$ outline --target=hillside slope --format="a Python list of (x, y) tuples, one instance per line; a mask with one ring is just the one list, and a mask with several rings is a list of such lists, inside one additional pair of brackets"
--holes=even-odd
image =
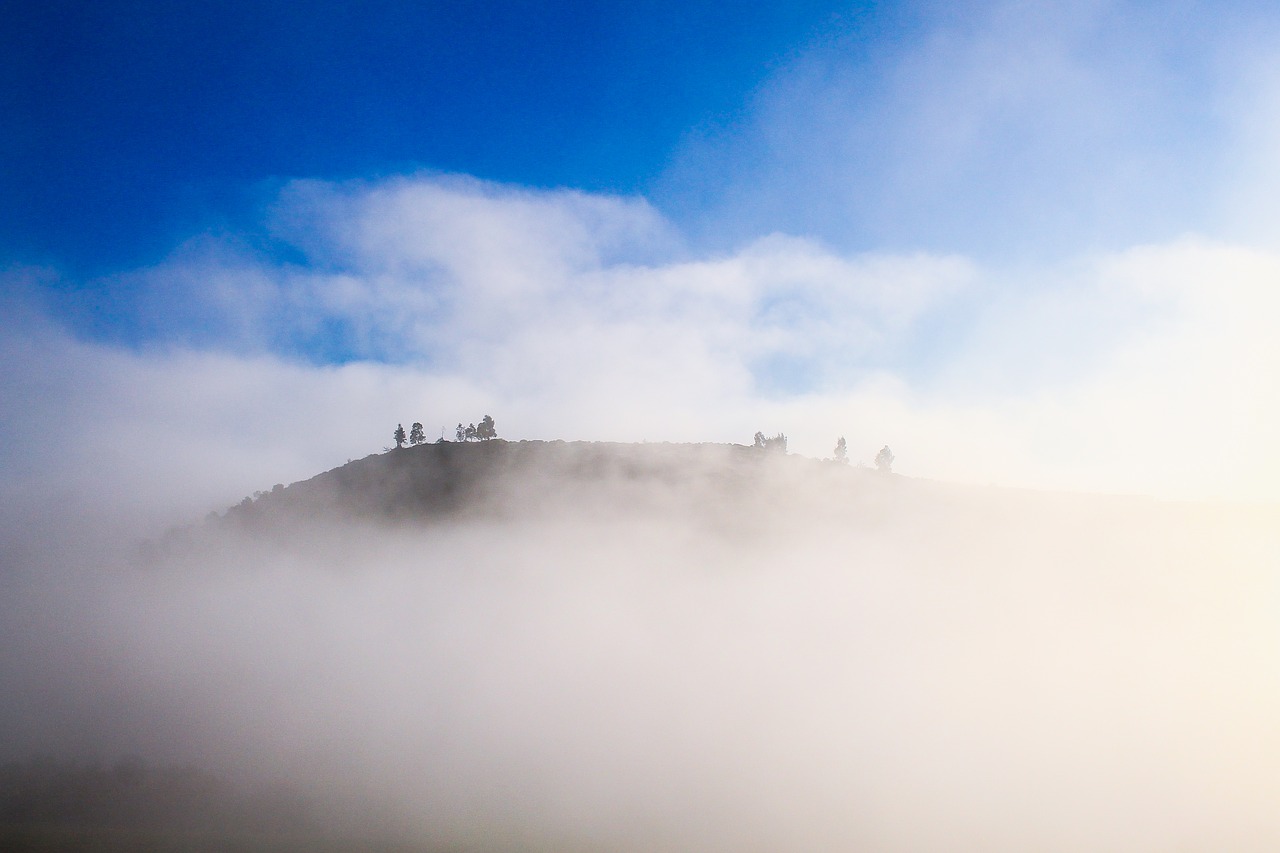
[(501, 518), (554, 511), (587, 514), (644, 507), (706, 513), (728, 503), (741, 508), (786, 490), (789, 503), (803, 499), (805, 486), (864, 483), (873, 472), (734, 444), (634, 444), (587, 442), (493, 440), (473, 443), (444, 442), (397, 449), (360, 459), (230, 508), (225, 517), (232, 522), (257, 526), (326, 517), (392, 522), (435, 522), (461, 518)]

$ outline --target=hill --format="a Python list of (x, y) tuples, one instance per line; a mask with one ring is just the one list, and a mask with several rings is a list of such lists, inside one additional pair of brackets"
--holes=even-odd
[(465, 519), (502, 519), (559, 512), (590, 516), (616, 511), (666, 510), (718, 516), (727, 504), (741, 511), (786, 489), (786, 504), (807, 503), (804, 490), (843, 483), (850, 498), (855, 483), (866, 483), (872, 472), (841, 465), (729, 444), (633, 444), (598, 442), (531, 441), (512, 442), (500, 440), (467, 443), (445, 442), (400, 448), (360, 459), (286, 487), (277, 487), (229, 509), (224, 518), (232, 523), (261, 528), (319, 518), (401, 523), (437, 523)]

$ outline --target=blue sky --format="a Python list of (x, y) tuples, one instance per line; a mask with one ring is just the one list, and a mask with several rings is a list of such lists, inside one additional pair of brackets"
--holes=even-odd
[(204, 4), (47, 2), (10, 4), (0, 46), (5, 103), (3, 248), (10, 259), (49, 261), (92, 272), (153, 261), (194, 230), (253, 215), (252, 203), (276, 182), (290, 178), (364, 178), (423, 168), (524, 185), (622, 193), (643, 192), (652, 186), (689, 129), (730, 122), (773, 68), (846, 15), (860, 20), (873, 14), (830, 2), (752, 3), (728, 13), (718, 4), (651, 2), (617, 4), (521, 1), (506, 3), (317, 3), (231, 2)]
[(3, 99), (0, 258), (10, 263), (52, 265), (89, 290), (101, 290), (101, 275), (152, 264), (197, 233), (230, 232), (266, 251), (289, 252), (263, 233), (263, 212), (286, 181), (371, 179), (426, 170), (513, 185), (646, 197), (699, 245), (725, 250), (774, 230), (816, 237), (838, 249), (957, 252), (1000, 257), (1059, 256), (1236, 227), (1221, 191), (1236, 161), (1251, 74), (1267, 62), (1276, 22), (1263, 3), (747, 3), (729, 12), (710, 2), (456, 4), (224, 3), (208, 4), (13, 3), (0, 39), (0, 95)]
[[(385, 444), (386, 422), (421, 420), (435, 429), (493, 414), (507, 437), (747, 441), (756, 430), (789, 433), (795, 451), (823, 457), (844, 434), (856, 462), (891, 443), (904, 473), (945, 479), (1185, 497), (1273, 498), (1280, 460), (1269, 438), (1280, 425), (1280, 355), (1271, 330), (1280, 261), (1280, 14), (1264, 3), (1074, 1), (1062, 3), (554, 3), (203, 4), (11, 3), (0, 39), (0, 272), (5, 298), (7, 464), (57, 471), (70, 489), (110, 436), (120, 475), (153, 464), (151, 482), (210, 480), (199, 499), (216, 504), (272, 482), (302, 476)], [(99, 425), (74, 456), (52, 460), (39, 445), (50, 421)], [(222, 450), (197, 471), (178, 445), (158, 454), (174, 432)], [(298, 438), (295, 423), (326, 424)]]

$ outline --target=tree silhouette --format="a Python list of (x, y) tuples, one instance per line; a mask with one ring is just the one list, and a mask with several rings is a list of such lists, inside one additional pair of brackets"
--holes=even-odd
[(834, 454), (835, 461), (847, 464), (848, 462), (847, 449), (845, 437), (839, 437), (835, 447)]
[(875, 458), (875, 464), (878, 470), (885, 473), (890, 473), (892, 464), (895, 458), (887, 444), (879, 452)]
[(399, 423), (393, 435), (397, 448), (402, 448), (406, 440), (406, 434), (402, 424)]
[(787, 447), (787, 437), (781, 433), (773, 437), (767, 437), (761, 432), (756, 432), (754, 439), (754, 447), (762, 450), (778, 452), (785, 454)]
[(469, 441), (474, 440), (478, 437), (476, 427), (474, 423), (467, 425), (464, 434), (465, 440)]
[(484, 440), (488, 440), (496, 437), (496, 427), (493, 418), (489, 415), (485, 415), (478, 427), (476, 429), (477, 438)]
[(409, 443), (415, 446), (426, 442), (422, 423), (415, 422), (412, 426), (409, 435)]
[(458, 423), (456, 430), (456, 440), (459, 442), (463, 442), (465, 439), (465, 430), (462, 424)]

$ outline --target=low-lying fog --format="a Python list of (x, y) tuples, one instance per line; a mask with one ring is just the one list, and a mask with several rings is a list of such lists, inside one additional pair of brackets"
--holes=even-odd
[(566, 485), (530, 473), (481, 510), (442, 524), (300, 521), (286, 530), (212, 524), (137, 561), (85, 546), (12, 558), (0, 607), (1, 758), (141, 756), (157, 764), (190, 763), (247, 784), (283, 783), (328, 810), (340, 832), (388, 834), (427, 846), (563, 850), (1151, 851), (1280, 849), (1280, 538), (1273, 513), (1129, 500), (950, 487), (784, 457), (737, 476), (638, 477)]

